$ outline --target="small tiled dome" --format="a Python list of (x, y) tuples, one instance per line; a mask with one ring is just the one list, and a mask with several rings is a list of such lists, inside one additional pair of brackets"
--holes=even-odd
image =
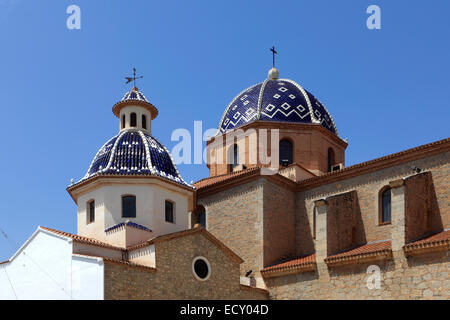
[(158, 111), (156, 107), (148, 101), (144, 95), (137, 87), (133, 87), (131, 91), (125, 93), (122, 99), (113, 106), (113, 113), (119, 118), (120, 110), (124, 107), (130, 105), (136, 105), (141, 106), (147, 109), (151, 114), (152, 121), (158, 115)]
[(177, 169), (167, 149), (158, 141), (152, 136), (140, 130), (124, 130), (104, 144), (97, 153), (82, 181), (97, 175), (155, 175), (184, 185), (188, 185), (182, 178)]
[(133, 87), (133, 89), (125, 94), (122, 99), (121, 101), (136, 100), (145, 102), (149, 102), (148, 101), (142, 92), (141, 92), (137, 89), (139, 88)]
[(288, 79), (277, 79), (278, 75), (278, 71), (274, 68), (269, 74), (269, 78), (263, 82), (255, 85), (245, 90), (235, 97), (227, 107), (223, 115), (219, 124), (219, 134), (256, 120), (299, 123), (319, 124), (338, 136), (338, 133), (336, 126), (331, 116), (325, 107), (310, 93), (304, 89), (296, 82)]

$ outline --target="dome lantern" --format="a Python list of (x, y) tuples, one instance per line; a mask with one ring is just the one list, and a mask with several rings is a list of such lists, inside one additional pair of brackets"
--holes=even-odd
[(130, 91), (125, 94), (120, 102), (116, 103), (113, 107), (113, 112), (120, 120), (120, 131), (131, 129), (142, 130), (151, 135), (151, 121), (157, 117), (158, 111), (156, 107), (148, 101), (142, 92), (137, 87), (133, 87)]

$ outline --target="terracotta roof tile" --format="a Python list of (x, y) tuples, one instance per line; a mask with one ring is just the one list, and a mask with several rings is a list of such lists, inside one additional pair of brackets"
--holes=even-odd
[(362, 169), (368, 168), (378, 169), (379, 166), (388, 165), (393, 161), (397, 159), (402, 159), (408, 160), (407, 156), (422, 152), (432, 152), (433, 150), (437, 150), (440, 152), (445, 152), (444, 150), (449, 148), (450, 138), (446, 138), (441, 140), (402, 151), (368, 161), (357, 164), (343, 168), (343, 169), (327, 173), (314, 177), (303, 180), (299, 184), (303, 187), (308, 187), (317, 183), (323, 183), (326, 181), (334, 179), (336, 177), (340, 177), (350, 173), (351, 172), (356, 172)]
[(130, 267), (144, 269), (150, 271), (156, 271), (156, 268), (151, 267), (142, 265), (140, 264), (124, 260), (114, 259), (101, 256), (90, 255), (82, 254), (74, 254), (74, 256), (86, 257), (93, 258), (97, 258), (101, 259), (106, 262), (111, 262), (109, 263), (124, 265)]
[(428, 249), (444, 249), (450, 247), (450, 230), (447, 230), (440, 232), (430, 236), (427, 236), (422, 239), (415, 241), (404, 246), (404, 250), (408, 253), (412, 253), (414, 251), (428, 251)]
[(53, 229), (40, 226), (39, 228), (65, 237), (68, 237), (78, 242), (102, 247), (116, 250), (120, 250), (122, 251), (126, 249), (124, 248), (117, 247), (106, 243), (99, 241), (95, 239), (78, 235), (76, 235), (58, 230)]
[(301, 257), (290, 260), (285, 261), (272, 265), (261, 270), (261, 273), (265, 276), (273, 275), (286, 272), (295, 271), (310, 270), (314, 268), (316, 263), (316, 257), (315, 253), (310, 255)]
[(202, 179), (194, 183), (193, 185), (197, 190), (200, 189), (225, 181), (248, 174), (261, 170), (260, 169), (259, 167), (252, 167), (254, 168), (250, 168), (235, 172), (216, 176)]
[(197, 233), (201, 233), (205, 236), (212, 242), (221, 249), (232, 259), (238, 263), (242, 263), (244, 261), (240, 257), (224, 244), (209, 232), (202, 227), (197, 227), (195, 228), (189, 229), (177, 232), (159, 236), (146, 241), (140, 244), (127, 248), (127, 251), (131, 251), (139, 249), (157, 243), (163, 242)]
[(375, 257), (380, 256), (390, 256), (391, 252), (391, 241), (383, 241), (385, 242), (380, 242), (368, 244), (363, 245), (335, 255), (328, 256), (324, 261), (328, 264), (335, 264), (348, 262)]

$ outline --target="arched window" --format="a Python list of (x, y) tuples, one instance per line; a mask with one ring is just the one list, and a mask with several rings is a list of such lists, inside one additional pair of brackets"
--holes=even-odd
[(284, 139), (280, 141), (279, 146), (279, 159), (280, 165), (285, 166), (287, 166), (293, 163), (293, 145), (291, 141), (286, 139)]
[(233, 170), (239, 163), (239, 149), (237, 144), (234, 144), (233, 148), (230, 148), (230, 151), (229, 158), (231, 162), (230, 165), (230, 172), (233, 172)]
[(334, 150), (331, 148), (329, 148), (328, 151), (328, 172), (331, 172), (332, 170), (332, 168), (335, 163), (335, 157)]
[(191, 227), (193, 227), (197, 224), (199, 224), (204, 228), (206, 228), (206, 213), (205, 208), (201, 205), (200, 205), (192, 212), (191, 221)]
[(380, 199), (379, 203), (380, 209), (380, 215), (379, 220), (380, 224), (387, 224), (391, 223), (391, 188), (387, 187), (383, 189), (382, 189), (380, 193)]
[(125, 128), (125, 115), (126, 114), (122, 115), (122, 120), (121, 127), (122, 129)]
[(122, 196), (122, 217), (125, 218), (135, 218), (136, 216), (136, 197), (131, 195), (126, 195), (128, 196)]
[(134, 113), (131, 113), (130, 118), (130, 127), (136, 127), (137, 125), (137, 118), (136, 113), (132, 112)]
[(142, 128), (147, 129), (147, 123), (146, 116), (144, 115), (142, 115)]
[(175, 223), (174, 214), (174, 206), (173, 202), (166, 200), (165, 203), (165, 220), (166, 222)]

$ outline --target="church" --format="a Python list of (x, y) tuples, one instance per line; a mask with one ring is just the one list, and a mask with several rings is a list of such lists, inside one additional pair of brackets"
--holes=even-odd
[(242, 91), (227, 106), (219, 122), (217, 133), (207, 141), (209, 177), (190, 184), (183, 180), (169, 152), (153, 135), (151, 127), (159, 112), (135, 85), (112, 109), (118, 120), (118, 134), (106, 142), (96, 154), (84, 177), (66, 188), (77, 207), (77, 235), (41, 226), (8, 261), (0, 263), (0, 299), (336, 299), (449, 299), (450, 223), (449, 163), (450, 139), (446, 139), (348, 167), (344, 166), (347, 142), (340, 137), (332, 115), (319, 100), (295, 81), (279, 78), (279, 71), (273, 67), (265, 80)]

